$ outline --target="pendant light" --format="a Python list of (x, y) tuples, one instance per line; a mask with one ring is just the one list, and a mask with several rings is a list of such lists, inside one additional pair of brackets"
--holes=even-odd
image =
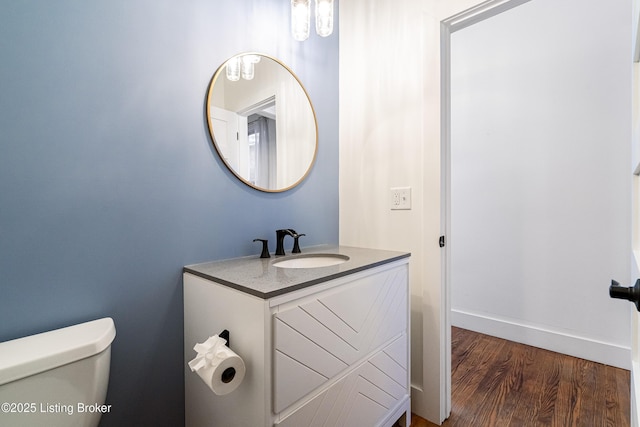
[(317, 34), (323, 37), (329, 36), (333, 31), (333, 0), (316, 0), (316, 6), (315, 10), (316, 18), (316, 30)]
[[(291, 29), (293, 38), (298, 41), (305, 41), (309, 36), (310, 30), (311, 0), (291, 0)], [(334, 0), (315, 0), (315, 21), (316, 32), (319, 36), (326, 37), (330, 35), (333, 31), (333, 6)]]

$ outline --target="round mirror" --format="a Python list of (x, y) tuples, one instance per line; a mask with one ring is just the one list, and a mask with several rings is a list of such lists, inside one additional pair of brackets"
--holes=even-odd
[(260, 54), (248, 53), (232, 57), (219, 67), (213, 76), (207, 95), (206, 111), (209, 130), (216, 150), (230, 171), (244, 183), (258, 190), (269, 192), (281, 192), (296, 186), (307, 176), (315, 160), (317, 145), (317, 126), (315, 114), (308, 95), (300, 82), (290, 69), (276, 59)]

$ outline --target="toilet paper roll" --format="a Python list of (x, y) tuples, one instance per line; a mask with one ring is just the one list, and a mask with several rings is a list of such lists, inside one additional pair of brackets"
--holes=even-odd
[(245, 364), (241, 357), (226, 346), (226, 341), (217, 335), (215, 335), (204, 342), (195, 345), (194, 349), (198, 354), (193, 360), (188, 363), (191, 370), (197, 374), (216, 395), (225, 395), (235, 390), (241, 383), (245, 374)]

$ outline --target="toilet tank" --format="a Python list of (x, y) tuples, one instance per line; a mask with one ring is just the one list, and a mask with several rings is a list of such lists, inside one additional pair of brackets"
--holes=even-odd
[(112, 318), (104, 318), (85, 323), (0, 343), (0, 426), (27, 425), (32, 427), (41, 426), (73, 426), (92, 427), (97, 426), (102, 415), (111, 411), (111, 406), (105, 403), (110, 367), (110, 346), (115, 336), (115, 327)]

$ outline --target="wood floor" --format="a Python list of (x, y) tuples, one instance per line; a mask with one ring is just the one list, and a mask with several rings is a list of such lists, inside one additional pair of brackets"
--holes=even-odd
[[(630, 424), (630, 376), (628, 371), (520, 344), (457, 328), (452, 328), (452, 415), (442, 425), (449, 427), (548, 426), (577, 426), (592, 427), (601, 426), (624, 427)], [(412, 427), (431, 427), (436, 425), (414, 415), (412, 419)]]

